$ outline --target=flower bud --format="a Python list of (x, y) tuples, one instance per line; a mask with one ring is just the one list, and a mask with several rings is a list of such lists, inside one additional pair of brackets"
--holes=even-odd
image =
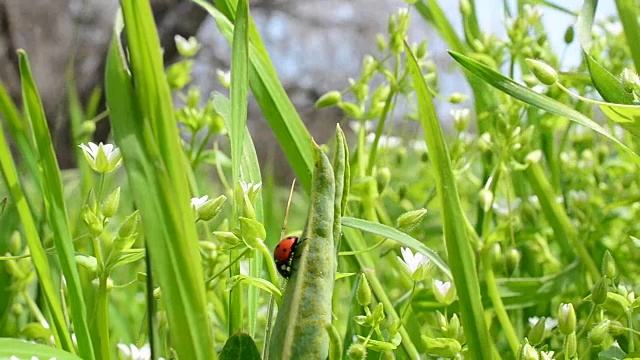
[(467, 16), (471, 15), (472, 11), (471, 5), (470, 4), (468, 0), (460, 0), (459, 4), (460, 6), (460, 11), (463, 16)]
[(179, 90), (185, 87), (191, 80), (191, 73), (193, 61), (181, 61), (174, 64), (169, 67), (166, 73), (166, 78), (168, 83), (171, 90)]
[(341, 93), (338, 91), (333, 90), (335, 91), (330, 91), (321, 96), (316, 102), (314, 106), (318, 109), (334, 106), (341, 102)]
[(10, 238), (9, 245), (9, 252), (13, 255), (19, 255), (22, 249), (22, 244), (20, 232), (16, 230), (12, 234)]
[(467, 98), (467, 96), (463, 94), (458, 92), (454, 92), (449, 96), (448, 101), (453, 104), (458, 104), (466, 100)]
[(518, 250), (514, 248), (510, 248), (505, 255), (505, 270), (507, 275), (510, 276), (514, 273), (516, 268), (518, 267), (521, 256)]
[(102, 207), (102, 214), (105, 218), (109, 218), (115, 215), (119, 207), (120, 195), (121, 188), (117, 187), (112, 193), (107, 196), (103, 202)]
[(419, 59), (423, 58), (427, 53), (427, 44), (426, 40), (423, 40), (418, 46), (415, 53), (416, 58)]
[(376, 170), (376, 180), (377, 190), (380, 195), (386, 188), (390, 181), (391, 177), (391, 173), (389, 169), (390, 168), (384, 167)]
[(358, 302), (361, 306), (366, 306), (370, 304), (371, 300), (371, 290), (368, 283), (367, 279), (364, 273), (361, 273), (361, 277), (359, 285), (357, 291), (356, 298)]
[(460, 332), (460, 321), (457, 315), (457, 314), (454, 313), (449, 322), (447, 332), (448, 337), (452, 338), (456, 338), (459, 336)]
[(615, 262), (611, 254), (608, 250), (606, 250), (603, 258), (602, 267), (602, 275), (607, 277), (610, 279), (614, 279), (616, 276), (617, 271), (616, 267)]
[(487, 212), (490, 210), (493, 203), (494, 196), (492, 191), (486, 188), (484, 188), (479, 191), (479, 201), (480, 205), (485, 212)]
[(538, 79), (533, 75), (529, 74), (524, 74), (522, 77), (523, 82), (524, 82), (527, 87), (531, 88), (539, 84), (540, 83)]
[(486, 152), (491, 150), (492, 144), (491, 135), (488, 133), (483, 133), (478, 139), (477, 143), (478, 147), (482, 152)]
[(81, 216), (84, 222), (87, 226), (92, 237), (97, 237), (103, 232), (104, 228), (102, 222), (90, 208), (86, 204), (81, 212)]
[(221, 241), (229, 245), (234, 246), (238, 244), (241, 240), (238, 236), (232, 232), (226, 231), (214, 231), (213, 234), (217, 238)]
[(208, 201), (203, 204), (197, 211), (197, 215), (198, 219), (204, 221), (208, 221), (212, 219), (220, 213), (227, 199), (225, 195), (221, 195), (214, 199)]
[(90, 120), (86, 120), (81, 123), (80, 133), (82, 137), (89, 137), (94, 134), (94, 133), (96, 129), (96, 125), (94, 121)]
[(380, 52), (384, 52), (387, 48), (388, 46), (387, 41), (384, 36), (383, 34), (378, 33), (376, 37), (376, 43), (377, 47)]
[(137, 227), (139, 219), (139, 211), (137, 210), (130, 214), (121, 225), (118, 232), (118, 236), (122, 238), (126, 238), (131, 236), (135, 231)]
[(410, 211), (403, 214), (397, 219), (396, 226), (399, 230), (406, 232), (410, 232), (418, 226), (423, 219), (427, 212), (426, 208), (419, 209)]
[(546, 321), (545, 317), (541, 317), (536, 324), (532, 327), (528, 333), (527, 338), (531, 344), (535, 346), (541, 344), (544, 338), (545, 326)]
[(451, 305), (455, 299), (456, 295), (456, 291), (455, 287), (450, 281), (444, 282), (438, 280), (434, 280), (433, 283), (432, 288), (437, 301), (447, 306)]
[(573, 25), (569, 25), (565, 32), (564, 37), (564, 41), (566, 45), (570, 44), (574, 40), (575, 32), (574, 27)]
[(98, 263), (96, 258), (92, 256), (84, 255), (76, 255), (75, 258), (77, 264), (88, 270), (92, 272), (96, 272), (98, 268)]
[(555, 69), (543, 62), (538, 60), (530, 59), (525, 59), (525, 60), (531, 71), (541, 83), (547, 85), (551, 85), (555, 84), (558, 80), (558, 75)]
[(376, 307), (372, 315), (373, 320), (374, 324), (379, 324), (385, 317), (383, 303), (379, 302)]
[(450, 113), (453, 119), (454, 127), (458, 132), (463, 132), (468, 127), (470, 117), (470, 113), (469, 109), (454, 109), (450, 111)]
[(124, 237), (117, 236), (113, 241), (112, 246), (112, 250), (113, 254), (117, 254), (121, 252), (129, 249), (134, 245), (137, 238), (137, 233), (135, 233), (127, 237), (122, 238)]
[(528, 165), (534, 164), (539, 162), (541, 160), (542, 156), (542, 152), (539, 150), (534, 150), (525, 157), (525, 163)]
[(366, 359), (367, 352), (366, 348), (363, 344), (353, 342), (355, 343), (352, 343), (347, 351), (347, 355), (349, 359), (356, 360), (362, 360)]
[(337, 104), (346, 114), (348, 116), (354, 119), (359, 119), (362, 117), (363, 113), (362, 109), (358, 106), (355, 104), (347, 102), (341, 102)]
[(640, 88), (640, 78), (637, 73), (632, 70), (625, 68), (621, 74), (621, 83), (625, 91), (630, 93)]
[(196, 108), (200, 102), (201, 94), (200, 88), (196, 86), (194, 86), (189, 89), (187, 96), (186, 106), (190, 108)]
[(588, 334), (588, 340), (593, 346), (597, 346), (601, 344), (609, 333), (609, 327), (610, 321), (606, 320), (593, 327), (591, 331)]
[(460, 343), (456, 339), (446, 338), (433, 338), (423, 335), (422, 339), (427, 349), (427, 353), (431, 355), (446, 358), (453, 358), (457, 356), (460, 352), (462, 348)]
[(591, 293), (591, 300), (595, 303), (593, 304), (599, 305), (604, 304), (607, 298), (608, 288), (608, 281), (607, 277), (602, 277), (596, 283), (593, 287)]
[(220, 69), (216, 69), (216, 75), (221, 85), (226, 88), (230, 88), (231, 78), (230, 71), (224, 71)]
[(576, 327), (576, 316), (575, 311), (571, 303), (564, 303), (560, 305), (558, 312), (558, 326), (562, 334), (567, 336), (575, 331)]

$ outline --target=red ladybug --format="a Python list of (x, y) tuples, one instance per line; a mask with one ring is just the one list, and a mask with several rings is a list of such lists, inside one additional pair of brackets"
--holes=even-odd
[(292, 264), (294, 259), (294, 255), (297, 245), (299, 244), (298, 237), (294, 236), (290, 236), (281, 240), (274, 250), (274, 258), (276, 266), (278, 271), (283, 277), (288, 279), (290, 277), (292, 269)]

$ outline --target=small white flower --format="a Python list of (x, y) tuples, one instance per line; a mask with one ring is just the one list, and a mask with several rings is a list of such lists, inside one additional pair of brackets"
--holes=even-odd
[(566, 320), (569, 314), (570, 308), (571, 310), (571, 305), (568, 303), (563, 303), (561, 307), (561, 314), (562, 318)]
[(224, 87), (228, 88), (230, 87), (231, 77), (230, 71), (224, 71), (220, 69), (216, 69), (216, 74), (218, 78), (218, 80)]
[[(349, 123), (348, 121), (348, 126), (353, 132), (357, 133), (359, 132), (361, 128), (363, 123), (359, 121), (350, 121)], [(369, 121), (368, 122), (364, 122), (364, 129), (366, 133), (368, 133), (374, 130), (375, 126), (373, 122)]]
[(551, 360), (553, 359), (554, 351), (541, 351), (542, 359), (543, 360)]
[(447, 282), (443, 282), (439, 280), (435, 280), (435, 286), (437, 290), (442, 297), (445, 297), (448, 293), (452, 286), (452, 283), (448, 281)]
[(529, 344), (525, 344), (522, 351), (523, 359), (530, 360), (538, 360), (539, 358), (538, 352)]
[(90, 141), (88, 144), (80, 144), (79, 146), (83, 151), (85, 158), (93, 170), (100, 173), (107, 173), (112, 171), (121, 165), (122, 159), (120, 149), (111, 144), (104, 144), (101, 142), (97, 145)]
[[(545, 318), (545, 324), (544, 326), (546, 331), (550, 331), (554, 329), (558, 324), (558, 320), (554, 318), (548, 317), (549, 318)], [(538, 322), (540, 318), (536, 316), (528, 318), (528, 321), (531, 327), (535, 326)]]
[(13, 354), (10, 358), (10, 360), (21, 360), (19, 358), (14, 355)]
[(118, 348), (125, 357), (129, 360), (151, 360), (151, 350), (149, 344), (144, 344), (139, 350), (134, 343), (129, 345), (119, 343), (121, 344), (117, 344)]
[(409, 272), (413, 275), (420, 266), (429, 264), (429, 259), (420, 253), (413, 254), (410, 248), (401, 248), (402, 258), (398, 257), (399, 261), (404, 265)]
[[(389, 136), (381, 135), (379, 139), (378, 146), (382, 146), (388, 148), (396, 148), (402, 145), (402, 138), (395, 136)], [(366, 142), (369, 146), (374, 142), (375, 138), (375, 133), (369, 133), (366, 137)]]
[(423, 153), (427, 153), (428, 151), (426, 143), (424, 140), (414, 140), (410, 141), (409, 146), (410, 148), (417, 152)]
[(191, 199), (191, 205), (196, 211), (200, 209), (208, 200), (208, 195), (205, 195), (201, 197), (195, 197)]
[(261, 187), (261, 183), (254, 184), (250, 183), (247, 183), (243, 181), (240, 181), (240, 184), (243, 191), (246, 195), (252, 194), (258, 191)]
[(191, 36), (188, 40), (183, 37), (177, 34), (174, 38), (178, 52), (183, 56), (187, 57), (191, 57), (195, 56), (202, 46), (200, 45), (195, 37)]

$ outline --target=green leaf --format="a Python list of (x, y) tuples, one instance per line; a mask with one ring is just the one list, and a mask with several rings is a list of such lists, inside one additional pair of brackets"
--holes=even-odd
[(244, 283), (251, 285), (268, 292), (274, 296), (277, 302), (279, 302), (282, 295), (281, 291), (272, 283), (266, 280), (260, 278), (256, 278), (244, 275), (236, 275), (228, 278), (226, 285), (228, 290), (230, 290), (239, 284)]
[(450, 279), (454, 279), (448, 265), (435, 252), (424, 245), (421, 242), (405, 233), (383, 224), (371, 222), (366, 220), (349, 217), (342, 217), (342, 225), (348, 227), (359, 229), (364, 231), (382, 236), (395, 241), (420, 253), (426, 257), (446, 275)]
[(48, 346), (28, 342), (18, 339), (0, 338), (0, 358), (7, 359), (14, 356), (21, 360), (31, 360), (34, 356), (43, 359), (49, 359), (54, 358), (57, 360), (80, 360), (82, 358), (65, 351)]
[(420, 122), (423, 128), (425, 141), (432, 161), (437, 191), (441, 203), (443, 228), (451, 271), (459, 297), (460, 309), (462, 324), (466, 332), (475, 335), (466, 339), (470, 353), (479, 355), (490, 360), (493, 356), (490, 346), (486, 346), (491, 340), (484, 318), (484, 310), (481, 301), (478, 277), (476, 271), (476, 263), (465, 223), (464, 219), (465, 215), (461, 206), (457, 190), (456, 179), (451, 167), (451, 162), (448, 151), (431, 96), (417, 62), (409, 47), (405, 41), (405, 49), (407, 53), (407, 64), (414, 84), (418, 102)]
[[(249, 71), (249, 83), (253, 94), (261, 108), (266, 119), (275, 135), (298, 179), (307, 193), (311, 191), (311, 175), (313, 168), (312, 144), (310, 135), (279, 81), (276, 73), (253, 22), (249, 18), (249, 59), (251, 65)], [(203, 7), (214, 19), (223, 36), (231, 43), (233, 30), (233, 24), (222, 12), (204, 0), (192, 0)], [(235, 2), (228, 0), (223, 0), (215, 4), (220, 7), (235, 10)]]
[(202, 266), (198, 248), (198, 239), (192, 214), (185, 158), (180, 142), (171, 98), (164, 74), (159, 43), (150, 7), (146, 1), (122, 1), (132, 67), (131, 74), (124, 64), (126, 58), (120, 43), (118, 30), (114, 35), (106, 66), (106, 94), (115, 139), (121, 150), (133, 199), (140, 212), (152, 267), (162, 290), (170, 328), (180, 336), (172, 338), (172, 345), (180, 358), (215, 359), (216, 355), (211, 330), (209, 325)]
[(630, 149), (609, 133), (601, 126), (597, 123), (579, 112), (555, 100), (535, 92), (528, 88), (521, 85), (490, 68), (466, 56), (455, 52), (449, 51), (450, 55), (465, 68), (487, 83), (501, 91), (521, 101), (549, 112), (566, 118), (579, 124), (587, 127), (611, 140), (623, 150), (630, 155), (636, 163), (640, 163), (640, 157)]
[(616, 344), (612, 345), (608, 348), (598, 353), (598, 360), (621, 360), (626, 358), (626, 353)]
[[(22, 91), (25, 113), (30, 122), (39, 158), (42, 192), (45, 196), (47, 214), (63, 275), (65, 276), (70, 302), (71, 314), (80, 354), (84, 359), (94, 359), (94, 353), (89, 333), (86, 315), (86, 309), (79, 276), (74, 256), (74, 249), (72, 241), (62, 187), (60, 172), (40, 97), (35, 83), (32, 77), (26, 52), (19, 50), (19, 56), (20, 72), (22, 84)], [(62, 329), (62, 324), (58, 324), (58, 334), (61, 338), (63, 348), (70, 351), (74, 348), (68, 331)]]
[(587, 53), (583, 53), (587, 63), (591, 78), (596, 89), (605, 101), (617, 104), (633, 104), (633, 95), (625, 90), (618, 78), (617, 78), (606, 69), (599, 64), (592, 56)]
[(637, 3), (631, 0), (617, 0), (615, 1), (617, 8), (619, 17), (623, 27), (626, 39), (636, 71), (640, 70), (640, 28), (638, 24), (638, 14)]
[(245, 359), (248, 360), (259, 360), (260, 356), (258, 349), (252, 337), (246, 333), (238, 332), (227, 339), (227, 340), (220, 354), (220, 360), (226, 360)]

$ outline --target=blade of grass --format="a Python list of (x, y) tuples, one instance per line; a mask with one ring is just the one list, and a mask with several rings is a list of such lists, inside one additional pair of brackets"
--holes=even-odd
[[(25, 114), (30, 121), (34, 139), (39, 157), (42, 192), (46, 199), (46, 209), (63, 275), (66, 281), (70, 303), (72, 321), (77, 340), (80, 357), (87, 359), (94, 359), (94, 352), (90, 337), (86, 316), (86, 309), (74, 255), (74, 249), (72, 241), (62, 187), (60, 172), (44, 113), (41, 100), (35, 83), (32, 77), (26, 52), (19, 50), (19, 65), (22, 84), (22, 95), (24, 103)], [(62, 338), (64, 345), (74, 347), (69, 343), (70, 339)]]
[(466, 339), (470, 353), (475, 354), (480, 358), (492, 360), (493, 356), (490, 345), (491, 339), (484, 318), (484, 310), (481, 301), (479, 282), (475, 267), (475, 261), (472, 248), (467, 233), (467, 229), (460, 220), (465, 217), (459, 200), (455, 178), (451, 166), (450, 158), (438, 120), (432, 98), (427, 87), (417, 62), (409, 47), (405, 42), (405, 49), (407, 53), (407, 65), (412, 77), (418, 102), (420, 121), (423, 127), (425, 140), (432, 160), (437, 190), (440, 200), (442, 209), (444, 233), (450, 266), (459, 298), (461, 318), (463, 326), (466, 332), (474, 335)]
[[(304, 190), (309, 194), (311, 187), (311, 177), (313, 166), (313, 162), (311, 137), (279, 81), (276, 73), (253, 22), (249, 16), (249, 58), (250, 62), (249, 77), (249, 82), (253, 95), (260, 106), (265, 117), (283, 150), (290, 165), (293, 169)], [(219, 29), (228, 42), (232, 43), (233, 23), (224, 15), (224, 11), (235, 15), (235, 3), (231, 1), (220, 1), (215, 4), (223, 10), (222, 12), (211, 4), (203, 0), (191, 0), (201, 6), (214, 18)]]
[(81, 358), (71, 353), (40, 344), (30, 343), (20, 339), (0, 338), (0, 358), (7, 359), (16, 357), (20, 359), (30, 359), (37, 358), (50, 359), (54, 358), (58, 360), (80, 360)]
[(631, 156), (636, 163), (640, 163), (640, 157), (630, 149), (609, 133), (599, 124), (577, 111), (561, 103), (543, 95), (537, 93), (521, 85), (490, 68), (464, 55), (449, 50), (450, 55), (459, 63), (478, 77), (499, 90), (519, 100), (542, 109), (553, 114), (564, 117), (579, 124), (587, 127), (611, 140), (621, 149)]
[(170, 94), (164, 73), (158, 38), (149, 3), (145, 1), (123, 1), (122, 5), (132, 66), (130, 75), (124, 64), (125, 57), (119, 42), (119, 31), (115, 32), (107, 62), (106, 77), (107, 100), (115, 138), (120, 147), (135, 202), (140, 211), (150, 257), (155, 276), (160, 284), (171, 331), (179, 336), (172, 337), (172, 345), (180, 358), (195, 359), (216, 359), (208, 315), (201, 261), (198, 250), (197, 235), (189, 202), (190, 198), (184, 154), (181, 147)]
[(447, 264), (432, 250), (427, 247), (417, 240), (403, 232), (385, 225), (351, 217), (342, 217), (342, 225), (379, 235), (397, 242), (405, 246), (410, 247), (422, 254), (438, 267), (449, 279), (453, 279), (451, 272)]
[(89, 134), (82, 133), (82, 126), (85, 119), (85, 115), (81, 104), (77, 89), (73, 72), (72, 62), (71, 61), (66, 73), (67, 92), (71, 130), (71, 136), (73, 143), (74, 153), (77, 167), (80, 175), (81, 189), (80, 197), (85, 198), (93, 186), (93, 176), (92, 171), (88, 164), (85, 160), (82, 149), (78, 145), (90, 141)]
[(51, 314), (52, 331), (57, 345), (66, 350), (75, 353), (69, 332), (67, 328), (61, 304), (53, 284), (50, 266), (39, 236), (36, 224), (18, 177), (18, 173), (5, 137), (3, 127), (0, 125), (0, 169), (6, 184), (19, 215), (24, 234), (39, 281), (46, 302)]
[[(248, 93), (248, 20), (249, 12), (247, 0), (238, 0), (238, 12), (233, 30), (232, 43), (231, 74), (230, 99), (231, 104), (230, 121), (228, 125), (232, 156), (232, 189), (236, 193), (240, 177), (240, 170), (244, 143), (243, 141), (246, 129)], [(235, 331), (243, 328), (244, 309), (243, 302), (243, 285), (239, 284), (230, 290), (229, 303), (229, 334), (235, 333)], [(238, 202), (234, 201), (232, 228), (235, 228), (239, 214)], [(236, 263), (230, 269), (230, 276), (240, 276), (240, 264)], [(255, 319), (255, 308), (247, 309), (251, 317), (250, 321), (252, 329)], [(239, 251), (230, 250), (230, 259), (239, 256)], [(257, 293), (254, 288), (250, 286), (250, 291), (255, 299)], [(234, 200), (238, 196), (234, 194)], [(252, 301), (252, 305), (258, 305)]]
[(615, 1), (618, 12), (618, 14), (622, 24), (629, 49), (637, 72), (640, 67), (640, 28), (638, 24), (638, 19), (637, 2), (635, 5), (633, 0), (617, 0)]

